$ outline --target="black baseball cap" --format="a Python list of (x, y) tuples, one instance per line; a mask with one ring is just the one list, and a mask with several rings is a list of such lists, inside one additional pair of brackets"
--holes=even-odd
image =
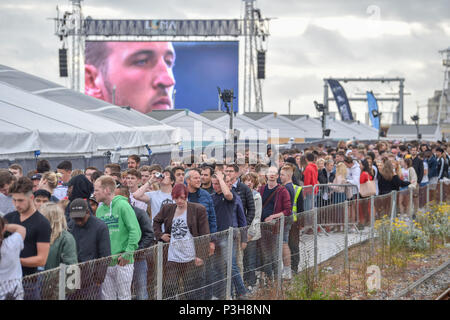
[(69, 212), (70, 218), (83, 218), (86, 216), (86, 212), (88, 208), (88, 204), (87, 204), (86, 200), (85, 200), (81, 198), (77, 198), (70, 203), (69, 208)]
[(41, 174), (38, 173), (34, 174), (31, 178), (31, 180), (41, 180), (42, 176)]

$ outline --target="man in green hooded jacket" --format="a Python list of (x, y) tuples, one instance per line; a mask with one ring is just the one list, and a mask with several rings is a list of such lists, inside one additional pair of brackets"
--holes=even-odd
[(131, 300), (131, 285), (134, 268), (134, 261), (133, 256), (141, 237), (141, 231), (134, 211), (124, 196), (115, 196), (116, 183), (112, 177), (106, 176), (101, 176), (94, 184), (94, 195), (97, 201), (103, 203), (98, 208), (96, 212), (96, 216), (107, 224), (109, 231), (111, 246), (111, 252), (113, 258), (107, 272), (104, 283), (102, 285), (102, 298), (105, 300)]

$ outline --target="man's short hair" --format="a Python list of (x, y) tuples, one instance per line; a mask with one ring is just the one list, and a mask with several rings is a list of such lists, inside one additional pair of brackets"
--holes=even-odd
[(225, 165), (228, 167), (232, 167), (235, 172), (238, 173), (239, 171), (239, 167), (238, 165), (233, 163), (234, 164), (229, 164)]
[(48, 160), (44, 159), (39, 159), (36, 165), (36, 169), (37, 173), (44, 173), (51, 170), (50, 164)]
[(151, 172), (156, 170), (158, 172), (162, 173), (163, 169), (161, 165), (157, 164), (154, 164), (149, 166), (149, 171)]
[(294, 172), (294, 167), (293, 169), (292, 165), (289, 164), (288, 166), (287, 164), (285, 165), (281, 168), (281, 170), (286, 172), (288, 175), (292, 176)]
[(102, 176), (102, 173), (101, 172), (97, 170), (98, 171), (94, 171), (91, 176), (91, 179), (93, 183), (100, 177)]
[(142, 174), (143, 171), (147, 171), (147, 172), (151, 173), (151, 167), (147, 165), (143, 165), (145, 166), (141, 166), (139, 169), (139, 170)]
[(26, 177), (22, 177), (15, 181), (10, 185), (9, 192), (11, 194), (20, 193), (27, 194), (32, 192), (33, 187), (33, 183), (30, 178)]
[(139, 156), (135, 154), (131, 154), (133, 155), (128, 156), (128, 159), (132, 159), (138, 164), (139, 164), (141, 160)]
[(69, 171), (72, 171), (72, 165), (71, 161), (65, 160), (63, 161), (58, 164), (57, 169)]
[(100, 171), (98, 170), (99, 169), (93, 166), (88, 166), (90, 167), (85, 168), (84, 172), (86, 172), (88, 170)]
[(22, 175), (23, 173), (23, 169), (21, 165), (16, 163), (11, 165), (10, 164), (9, 169), (18, 170), (19, 170)]
[(131, 169), (129, 169), (126, 171), (127, 175), (132, 175), (136, 177), (137, 179), (141, 179), (141, 175), (140, 171), (137, 170), (133, 168)]
[(85, 64), (95, 66), (100, 72), (103, 78), (107, 83), (108, 62), (108, 58), (111, 52), (111, 49), (106, 42), (102, 41), (86, 41), (85, 46)]
[(204, 170), (209, 170), (211, 177), (214, 173), (214, 170), (211, 166), (207, 165), (203, 166), (201, 168), (202, 172)]
[(267, 164), (259, 163), (255, 165), (255, 172), (257, 173), (261, 172), (262, 169), (267, 169), (270, 167)]
[(195, 171), (199, 173), (201, 176), (201, 170), (197, 168), (194, 168), (187, 170), (185, 174), (185, 178), (186, 180), (190, 179), (191, 172)]
[(306, 160), (310, 162), (314, 162), (315, 161), (315, 157), (314, 153), (310, 152), (306, 154)]
[(121, 169), (120, 165), (117, 163), (112, 163), (105, 165), (105, 171), (107, 167), (108, 168), (112, 171), (110, 172), (113, 172), (120, 173)]
[(0, 187), (2, 187), (6, 184), (11, 184), (14, 179), (14, 176), (9, 170), (5, 169), (0, 169)]
[(114, 192), (116, 188), (116, 180), (110, 176), (101, 176), (95, 181), (98, 182), (99, 182), (102, 188), (105, 189), (109, 189), (111, 193), (115, 193)]
[(181, 166), (176, 166), (171, 169), (174, 175), (175, 175), (176, 171), (178, 170), (182, 170), (183, 172), (185, 171), (183, 167)]

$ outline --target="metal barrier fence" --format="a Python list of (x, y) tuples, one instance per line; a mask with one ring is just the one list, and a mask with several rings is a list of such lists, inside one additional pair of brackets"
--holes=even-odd
[[(333, 202), (333, 193), (340, 193), (341, 189), (331, 188), (353, 188), (340, 185), (319, 186), (314, 196), (311, 188), (305, 187), (304, 199), (313, 199), (323, 191), (330, 192), (332, 201), (326, 206), (316, 206), (310, 201), (311, 208), (300, 213), (296, 221), (283, 217), (269, 222), (259, 223), (252, 232), (247, 232), (250, 227), (230, 229), (210, 235), (194, 238), (189, 241), (159, 244), (134, 252), (134, 263), (121, 267), (116, 264), (116, 256), (70, 265), (62, 265), (57, 268), (25, 277), (21, 280), (0, 283), (0, 299), (61, 300), (134, 299), (150, 300), (191, 299), (205, 300), (238, 298), (252, 287), (274, 288), (280, 293), (284, 266), (289, 265), (289, 257), (295, 270), (303, 270), (312, 267), (317, 277), (319, 264), (342, 253), (342, 266), (349, 267), (348, 251), (351, 246), (365, 240), (370, 240), (372, 251), (374, 240), (378, 237), (374, 228), (375, 222), (387, 214), (391, 222), (398, 216), (413, 218), (416, 210), (432, 203), (447, 201), (450, 196), (450, 184), (441, 182), (435, 185), (421, 187), (416, 190), (407, 189), (384, 195)], [(210, 241), (215, 243), (215, 254), (210, 254)], [(289, 245), (290, 255), (283, 254)], [(284, 241), (289, 233), (289, 242)]]

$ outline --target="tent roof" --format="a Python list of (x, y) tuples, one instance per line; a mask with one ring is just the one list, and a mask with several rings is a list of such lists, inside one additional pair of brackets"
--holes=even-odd
[[(3, 137), (14, 136), (0, 144), (0, 151), (1, 157), (13, 157), (12, 155), (28, 156), (31, 151), (40, 150), (42, 155), (67, 155), (71, 154), (86, 155), (100, 154), (107, 150), (121, 149), (136, 152), (144, 149), (147, 144), (156, 148), (164, 146), (168, 147), (179, 141), (178, 130), (156, 121), (148, 121), (148, 117), (134, 110), (127, 110), (84, 95), (37, 77), (0, 65), (0, 105), (3, 111), (0, 116), (0, 131)], [(52, 96), (59, 98), (51, 99), (43, 93), (56, 93), (60, 94)], [(54, 101), (61, 99), (66, 103)], [(72, 99), (70, 103), (68, 97)]]
[(134, 109), (121, 107), (110, 104), (104, 101), (67, 88), (60, 85), (32, 75), (1, 65), (0, 66), (0, 81), (22, 90), (45, 98), (52, 101), (80, 110), (94, 114), (96, 114), (127, 126), (138, 126), (161, 125), (161, 122), (150, 119)]
[[(410, 135), (415, 135), (417, 134), (417, 130), (415, 125), (391, 125), (389, 129), (387, 134), (390, 135), (397, 135), (401, 134)], [(438, 125), (419, 125), (419, 132), (422, 134), (432, 135), (435, 134), (438, 129)]]

